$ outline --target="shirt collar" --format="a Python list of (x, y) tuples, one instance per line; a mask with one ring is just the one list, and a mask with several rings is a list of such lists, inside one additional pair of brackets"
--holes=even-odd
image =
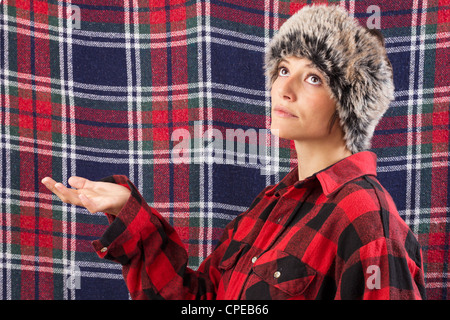
[(285, 188), (290, 186), (301, 187), (306, 187), (306, 184), (319, 180), (323, 192), (327, 197), (339, 189), (344, 185), (349, 182), (363, 176), (368, 175), (376, 176), (376, 170), (377, 156), (372, 152), (366, 151), (362, 151), (345, 158), (329, 167), (322, 170), (310, 177), (302, 181), (298, 181), (298, 165), (294, 168), (275, 186), (267, 191), (265, 195), (270, 195)]
[(317, 178), (320, 182), (323, 191), (326, 196), (328, 196), (339, 189), (345, 184), (351, 181), (366, 175), (370, 175), (377, 176), (376, 169), (377, 157), (373, 152), (363, 151), (354, 154), (338, 162), (324, 170), (321, 171), (316, 174)]

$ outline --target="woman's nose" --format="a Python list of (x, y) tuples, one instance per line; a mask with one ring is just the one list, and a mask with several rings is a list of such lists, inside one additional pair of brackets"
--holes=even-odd
[(297, 99), (297, 93), (296, 95), (297, 90), (296, 86), (294, 82), (294, 79), (290, 78), (286, 78), (281, 81), (278, 90), (279, 97), (286, 101), (293, 102)]

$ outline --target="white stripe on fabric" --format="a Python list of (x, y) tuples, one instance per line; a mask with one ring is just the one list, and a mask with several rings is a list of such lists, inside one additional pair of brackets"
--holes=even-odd
[[(67, 38), (65, 38), (67, 43), (67, 59), (65, 67), (67, 68), (67, 77), (68, 89), (67, 96), (69, 103), (69, 122), (68, 136), (71, 140), (67, 142), (70, 156), (62, 158), (65, 160), (70, 161), (70, 165), (69, 176), (73, 176), (76, 175), (76, 159), (74, 146), (76, 146), (76, 128), (75, 121), (76, 117), (75, 112), (75, 100), (73, 82), (73, 67), (72, 46), (73, 42), (72, 40), (73, 28), (65, 24)], [(76, 208), (73, 206), (69, 206), (67, 213), (67, 225), (71, 227), (67, 229), (69, 242), (68, 245), (69, 256), (68, 258), (72, 265), (75, 265), (76, 254)], [(75, 289), (71, 289), (70, 286), (66, 286), (70, 295), (70, 299), (75, 299)], [(66, 10), (68, 10), (72, 1), (68, 1)], [(71, 23), (71, 20), (66, 19), (66, 23)], [(63, 142), (67, 136), (63, 135)], [(67, 123), (65, 120), (63, 126)], [(64, 117), (67, 113), (63, 113)], [(64, 170), (64, 164), (63, 166), (63, 172)]]
[[(4, 105), (3, 100), (0, 96), (1, 107), (5, 106), (5, 111), (1, 117), (5, 124), (4, 129), (4, 137), (2, 134), (2, 139), (4, 142), (1, 149), (0, 160), (1, 167), (5, 176), (5, 185), (3, 185), (3, 179), (0, 179), (0, 186), (5, 197), (2, 201), (2, 206), (5, 206), (6, 212), (12, 212), (11, 203), (11, 148), (10, 139), (11, 135), (10, 116), (10, 86), (9, 77), (7, 74), (3, 80), (4, 96)], [(0, 299), (5, 299), (10, 300), (12, 295), (11, 261), (9, 257), (6, 257), (1, 260), (6, 264), (5, 273), (1, 272), (0, 277), (1, 283), (5, 285), (6, 291), (0, 290)], [(5, 73), (9, 73), (9, 37), (10, 29), (8, 23), (8, 15), (4, 14), (3, 13), (2, 18), (3, 40), (2, 38), (4, 59), (1, 65), (5, 68)], [(4, 221), (2, 214), (0, 220), (0, 224), (5, 227), (5, 243), (1, 246), (8, 254), (12, 252), (11, 225), (11, 216), (7, 214)], [(7, 12), (8, 8), (7, 2), (3, 2), (3, 12)], [(2, 162), (5, 157), (5, 163)]]
[[(205, 7), (205, 23), (204, 27), (205, 31), (205, 36), (204, 40), (206, 47), (206, 66), (205, 64), (206, 72), (206, 112), (207, 110), (206, 126), (208, 131), (212, 130), (213, 112), (212, 93), (211, 89), (212, 79), (212, 52), (211, 45), (212, 41), (211, 32), (211, 7), (210, 0), (204, 1)], [(206, 191), (207, 196), (206, 207), (206, 224), (201, 224), (202, 226), (206, 226), (206, 240), (204, 233), (200, 231), (201, 235), (201, 238), (206, 245), (206, 252), (203, 252), (199, 255), (205, 257), (211, 253), (212, 249), (212, 231), (214, 212), (212, 205), (213, 199), (213, 190), (214, 186), (213, 175), (213, 170), (211, 158), (212, 154), (209, 150), (206, 150), (208, 155), (207, 160), (208, 165), (206, 167), (207, 173), (208, 187)], [(202, 251), (204, 246), (200, 246)], [(202, 147), (203, 149), (204, 143)]]

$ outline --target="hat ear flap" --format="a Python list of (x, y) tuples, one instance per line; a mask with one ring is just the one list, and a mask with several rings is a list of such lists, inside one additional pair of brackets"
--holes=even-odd
[(341, 127), (344, 133), (344, 139), (346, 142), (347, 148), (353, 153), (359, 152), (359, 151), (370, 148), (371, 128), (370, 121), (357, 113), (355, 109), (354, 98), (350, 92), (344, 92), (336, 107), (337, 109), (340, 121)]

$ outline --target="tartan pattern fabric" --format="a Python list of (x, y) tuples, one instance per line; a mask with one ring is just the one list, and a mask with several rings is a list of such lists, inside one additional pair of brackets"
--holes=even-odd
[[(280, 151), (260, 153), (252, 158), (247, 151), (256, 145), (260, 148), (274, 143), (265, 130), (270, 122), (270, 104), (262, 68), (264, 47), (285, 19), (307, 2), (343, 5), (364, 24), (370, 20), (369, 5), (381, 8), (381, 29), (394, 70), (396, 99), (378, 126), (372, 141), (373, 151), (378, 155), (378, 179), (392, 195), (402, 217), (418, 238), (423, 250), (427, 299), (448, 299), (449, 273), (449, 112), (450, 96), (449, 77), (450, 5), (447, 0), (362, 1), (277, 1), (197, 0), (107, 1), (89, 0), (71, 1), (3, 0), (0, 4), (1, 149), (0, 154), (1, 174), (0, 299), (129, 299), (119, 266), (99, 259), (89, 244), (106, 230), (108, 223), (102, 214), (93, 215), (82, 209), (62, 204), (39, 181), (47, 175), (66, 184), (70, 176), (77, 175), (95, 180), (114, 174), (126, 175), (142, 193), (147, 202), (158, 210), (177, 232), (188, 251), (190, 267), (196, 268), (211, 251), (228, 222), (245, 210), (264, 187), (279, 181), (297, 164), (293, 145), (283, 140), (277, 142)], [(259, 134), (256, 142), (249, 140), (226, 149), (226, 130), (239, 130), (250, 134), (254, 128)], [(174, 163), (171, 151), (180, 146), (180, 133), (190, 138), (188, 148), (190, 157), (186, 163)], [(209, 138), (204, 132), (211, 132), (216, 139)]]
[(215, 249), (202, 263), (196, 272), (186, 267), (188, 258), (182, 242), (175, 231), (155, 209), (148, 206), (134, 185), (125, 176), (113, 176), (102, 180), (119, 184), (130, 189), (132, 195), (117, 216), (108, 215), (111, 224), (99, 240), (92, 242), (100, 257), (110, 259), (122, 264), (124, 277), (132, 299), (207, 299), (228, 300), (247, 299), (252, 300), (321, 299), (423, 299), (425, 292), (420, 245), (406, 224), (399, 216), (392, 199), (376, 179), (376, 156), (369, 152), (358, 152), (302, 181), (298, 181), (298, 167), (294, 168), (279, 184), (265, 188), (252, 203), (249, 209), (228, 224)]

